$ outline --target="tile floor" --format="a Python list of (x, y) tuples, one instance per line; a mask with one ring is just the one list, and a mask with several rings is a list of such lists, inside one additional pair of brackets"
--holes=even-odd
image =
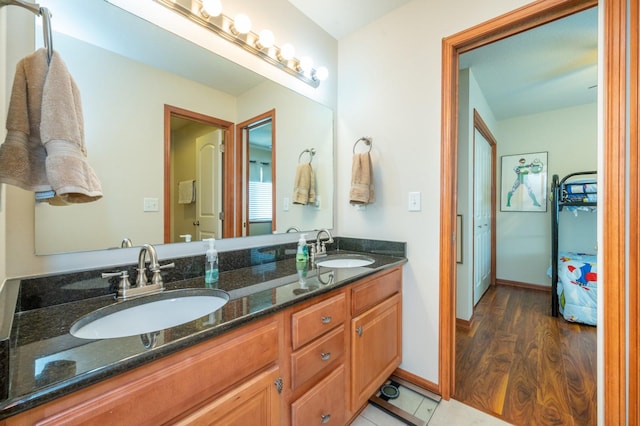
[[(506, 426), (510, 424), (452, 399), (448, 401), (443, 400), (439, 402), (428, 423), (429, 426)], [(371, 404), (369, 404), (356, 420), (350, 426), (406, 426), (404, 423)]]

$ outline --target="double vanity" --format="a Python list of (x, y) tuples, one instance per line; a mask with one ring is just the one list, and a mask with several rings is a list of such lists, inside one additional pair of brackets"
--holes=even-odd
[[(119, 278), (101, 279), (102, 270), (5, 282), (0, 299), (13, 312), (9, 334), (0, 338), (1, 365), (6, 382), (0, 389), (0, 426), (19, 424), (227, 424), (283, 424), (302, 425), (321, 424), (344, 425), (355, 417), (401, 362), (401, 320), (402, 266), (406, 261), (405, 243), (336, 238), (335, 248), (318, 267), (311, 267), (301, 275), (296, 269), (293, 246), (274, 246), (220, 253), (219, 291), (207, 288), (202, 275), (202, 257), (170, 259), (177, 266), (164, 272), (164, 294), (224, 294), (223, 307), (184, 323), (157, 331), (139, 330), (140, 334), (106, 338), (82, 338), (69, 334), (74, 322), (113, 306)], [(6, 314), (0, 329), (7, 334)], [(124, 324), (137, 321), (126, 317)]]

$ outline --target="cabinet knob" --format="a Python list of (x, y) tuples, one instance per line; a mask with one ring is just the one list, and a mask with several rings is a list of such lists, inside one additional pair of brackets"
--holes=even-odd
[(321, 424), (326, 424), (330, 422), (331, 416), (330, 414), (321, 414)]
[(332, 321), (332, 317), (330, 316), (322, 316), (321, 321), (323, 324), (327, 324), (331, 322)]
[(326, 361), (330, 359), (331, 355), (331, 353), (329, 352), (322, 352), (321, 355), (321, 359), (322, 361)]
[(363, 334), (363, 328), (362, 326), (358, 326), (356, 329), (356, 331), (357, 335), (361, 337)]

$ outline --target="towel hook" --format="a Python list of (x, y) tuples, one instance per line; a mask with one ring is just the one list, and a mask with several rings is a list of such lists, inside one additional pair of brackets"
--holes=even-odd
[(360, 137), (355, 143), (353, 147), (353, 151), (354, 155), (356, 152), (356, 148), (357, 146), (361, 141), (365, 143), (368, 147), (367, 153), (371, 151), (372, 145), (372, 141), (371, 137)]
[(314, 148), (310, 148), (304, 150), (300, 153), (298, 162), (301, 162), (301, 160), (304, 154), (307, 153), (309, 154), (309, 163), (311, 163), (316, 152)]

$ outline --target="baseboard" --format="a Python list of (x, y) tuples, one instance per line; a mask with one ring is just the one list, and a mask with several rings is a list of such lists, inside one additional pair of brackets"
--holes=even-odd
[(456, 327), (458, 327), (462, 328), (467, 331), (471, 329), (473, 321), (473, 315), (472, 318), (470, 320), (466, 320), (458, 318), (456, 318)]
[(440, 396), (439, 386), (436, 384), (420, 377), (405, 370), (398, 368), (393, 372), (393, 375), (407, 382), (412, 383), (434, 394), (433, 396), (428, 396), (438, 401)]
[(495, 283), (498, 285), (515, 287), (522, 288), (539, 291), (551, 292), (551, 287), (537, 284), (533, 284), (515, 281), (500, 279), (496, 279)]

